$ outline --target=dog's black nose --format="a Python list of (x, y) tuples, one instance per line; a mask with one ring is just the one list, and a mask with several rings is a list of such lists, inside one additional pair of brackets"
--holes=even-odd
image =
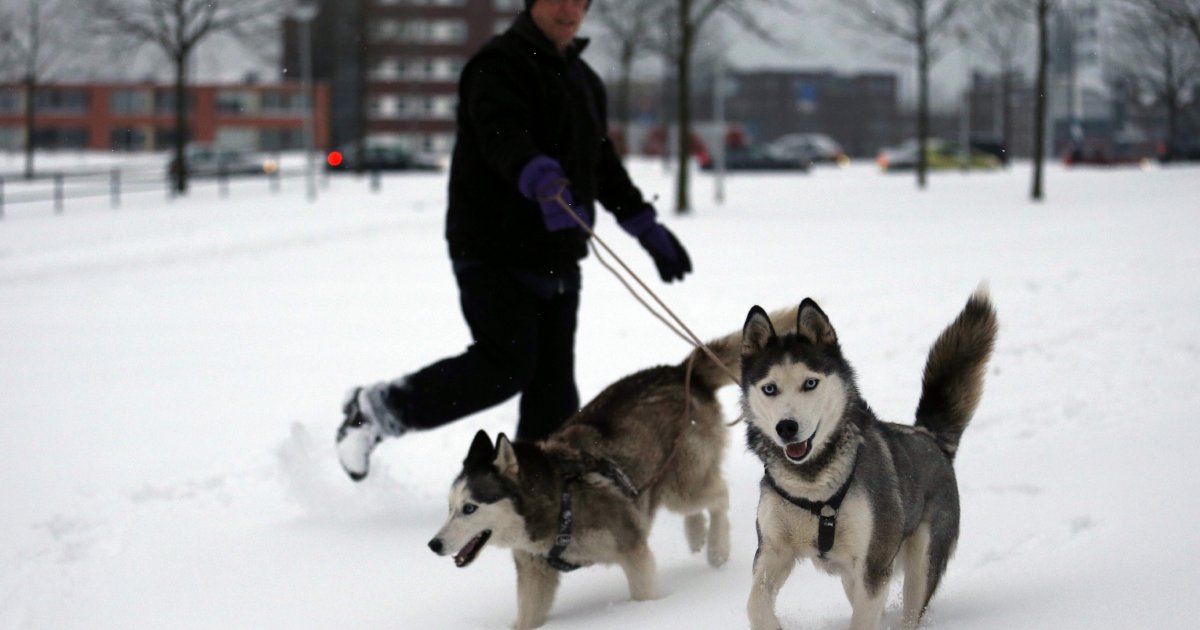
[(798, 421), (789, 419), (787, 420), (783, 420), (777, 423), (776, 430), (779, 436), (785, 440), (792, 440), (797, 436), (799, 429)]
[(443, 544), (441, 540), (436, 538), (427, 543), (429, 547), (434, 553), (441, 554), (443, 548)]

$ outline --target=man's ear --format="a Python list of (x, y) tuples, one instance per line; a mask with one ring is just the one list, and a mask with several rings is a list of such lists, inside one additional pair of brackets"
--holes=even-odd
[(815, 301), (810, 298), (805, 298), (800, 305), (797, 317), (797, 333), (812, 343), (833, 345), (837, 344), (837, 335), (828, 318)]
[(489, 466), (492, 460), (493, 450), (492, 442), (485, 430), (479, 430), (475, 436), (468, 453), (463, 462), (464, 468), (470, 468), (474, 469)]
[(754, 354), (763, 349), (770, 340), (776, 337), (776, 333), (768, 315), (760, 306), (755, 305), (749, 312), (743, 328), (741, 351), (743, 357)]
[(519, 467), (515, 451), (512, 444), (504, 433), (500, 433), (497, 439), (494, 457), (492, 464), (502, 475), (515, 479), (519, 477)]

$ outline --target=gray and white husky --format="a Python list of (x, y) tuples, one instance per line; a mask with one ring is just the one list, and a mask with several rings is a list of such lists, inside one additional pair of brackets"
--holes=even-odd
[(930, 348), (914, 426), (881, 422), (857, 391), (854, 373), (841, 351), (836, 332), (819, 306), (809, 298), (801, 303), (793, 332), (780, 336), (770, 318), (757, 306), (750, 311), (742, 333), (742, 403), (749, 447), (765, 465), (757, 513), (758, 545), (753, 564), (753, 581), (746, 608), (752, 630), (775, 630), (781, 627), (774, 611), (778, 592), (798, 561), (810, 558), (818, 568), (840, 577), (852, 607), (851, 628), (872, 629), (880, 626), (893, 570), (903, 570), (903, 624), (907, 628), (917, 627), (945, 571), (959, 534), (959, 501), (953, 461), (960, 438), (981, 398), (985, 368), (997, 333), (996, 314), (982, 285)]
[[(517, 630), (540, 627), (546, 620), (562, 573), (591, 564), (619, 564), (625, 572), (631, 597), (636, 601), (656, 598), (655, 560), (646, 542), (656, 510), (661, 506), (685, 516), (685, 533), (692, 552), (707, 549), (707, 563), (715, 567), (725, 563), (729, 553), (728, 490), (720, 470), (728, 433), (715, 391), (739, 373), (741, 330), (706, 345), (727, 368), (722, 368), (698, 349), (680, 365), (655, 367), (629, 375), (610, 385), (546, 440), (535, 442), (511, 442), (501, 433), (494, 444), (484, 431), (477, 433), (449, 494), (449, 519), (428, 545), (439, 555), (453, 554), (459, 568), (469, 565), (487, 543), (512, 549), (517, 571)], [(781, 324), (795, 320), (794, 308), (773, 315)]]

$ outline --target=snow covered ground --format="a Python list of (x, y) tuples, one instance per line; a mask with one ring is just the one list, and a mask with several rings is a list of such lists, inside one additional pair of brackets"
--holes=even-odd
[[(512, 402), (440, 430), (384, 443), (367, 482), (353, 485), (336, 466), (332, 446), (341, 396), (350, 385), (399, 375), (467, 345), (441, 233), (446, 181), (442, 175), (392, 175), (374, 195), (365, 180), (336, 177), (311, 206), (297, 184), (273, 196), (261, 182), (238, 182), (225, 200), (210, 185), (171, 203), (158, 193), (129, 195), (115, 211), (104, 198), (69, 202), (61, 217), (46, 205), (9, 205), (0, 231), (0, 628), (506, 628), (515, 617), (515, 576), (508, 553), (489, 548), (465, 571), (424, 547), (444, 519), (446, 492), (475, 430), (512, 431), (516, 413)], [(911, 420), (926, 349), (982, 278), (989, 281), (1003, 326), (981, 407), (956, 460), (963, 498), (963, 531), (956, 555), (927, 620), (933, 628), (1195, 628), (1200, 617), (1200, 484), (1194, 452), (1199, 441), (1200, 311), (1200, 168), (1049, 171), (1045, 205), (1027, 203), (1028, 165), (999, 174), (940, 174), (919, 194), (909, 176), (884, 176), (860, 165), (804, 175), (741, 175), (728, 180), (728, 204), (714, 206), (708, 176), (697, 177), (694, 216), (665, 219), (691, 252), (697, 272), (680, 285), (660, 286), (644, 253), (603, 214), (598, 230), (701, 337), (737, 330), (753, 303), (774, 309), (813, 296), (831, 317), (867, 397), (881, 417)], [(680, 517), (663, 512), (653, 533), (662, 599), (631, 603), (618, 568), (592, 568), (565, 576), (548, 628), (745, 628), (759, 468), (736, 427), (725, 465), (732, 495), (733, 557), (718, 571), (686, 550)], [(630, 370), (682, 359), (688, 348), (639, 307), (595, 260), (586, 260), (577, 375), (585, 399)], [(837, 580), (803, 565), (780, 595), (779, 613), (787, 629), (846, 627), (850, 612)], [(670, 199), (671, 180), (657, 163), (631, 167), (643, 191)], [(899, 627), (895, 589), (885, 622)], [(737, 393), (729, 387), (722, 397), (732, 418)]]

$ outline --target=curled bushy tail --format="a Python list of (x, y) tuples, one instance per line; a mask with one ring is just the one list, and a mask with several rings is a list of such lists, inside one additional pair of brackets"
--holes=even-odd
[(932, 434), (942, 450), (950, 457), (954, 457), (962, 434), (979, 404), (983, 389), (985, 369), (993, 348), (998, 328), (996, 314), (989, 297), (986, 285), (981, 285), (971, 297), (960, 314), (941, 334), (931, 347), (924, 372), (922, 393), (916, 413), (916, 426), (926, 429)]
[[(709, 350), (720, 359), (722, 365), (717, 365), (707, 353), (699, 349), (693, 351), (689, 357), (694, 357), (693, 372), (693, 383), (701, 384), (714, 391), (724, 386), (739, 384), (741, 378), (742, 328), (723, 337), (709, 341), (706, 345)], [(781, 334), (794, 331), (797, 324), (798, 306), (772, 311), (769, 316), (774, 329)]]

